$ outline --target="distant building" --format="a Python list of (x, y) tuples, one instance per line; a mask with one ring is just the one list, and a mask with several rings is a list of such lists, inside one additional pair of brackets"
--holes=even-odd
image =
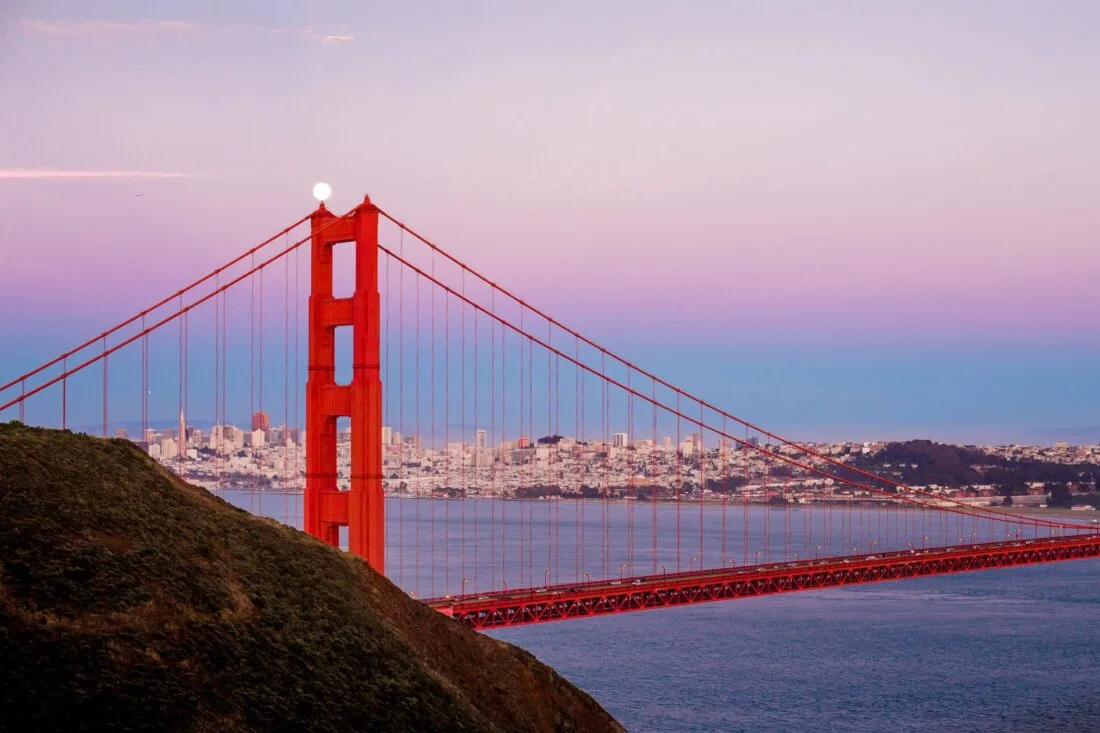
[(272, 445), (281, 446), (289, 446), (293, 441), (293, 432), (285, 423), (279, 425), (272, 430), (268, 437)]
[(127, 430), (124, 428), (116, 428), (114, 433), (114, 437), (126, 440), (129, 438)]
[(170, 437), (162, 437), (159, 445), (160, 451), (159, 457), (163, 459), (171, 459), (176, 458), (179, 454), (179, 450), (178, 445), (175, 439)]
[(267, 413), (262, 411), (259, 411), (252, 415), (251, 424), (252, 431), (261, 430), (265, 432), (270, 429), (270, 419)]
[(626, 447), (628, 444), (628, 433), (624, 432), (616, 432), (613, 437), (613, 446), (618, 447)]
[(475, 448), (478, 452), (487, 450), (487, 431), (483, 429), (478, 429), (475, 434)]
[(223, 426), (223, 436), (225, 444), (228, 450), (232, 450), (237, 451), (244, 447), (245, 443), (245, 432), (236, 427), (231, 425)]

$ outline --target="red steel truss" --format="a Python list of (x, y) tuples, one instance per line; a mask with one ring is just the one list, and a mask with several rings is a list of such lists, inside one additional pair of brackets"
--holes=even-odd
[(426, 599), (428, 605), (478, 630), (605, 615), (783, 593), (1070, 560), (1100, 557), (1100, 534), (1068, 538), (1058, 537), (1024, 541), (983, 544), (787, 563), (741, 569), (648, 576), (575, 586), (550, 586), (532, 591), (491, 593), (473, 597)]

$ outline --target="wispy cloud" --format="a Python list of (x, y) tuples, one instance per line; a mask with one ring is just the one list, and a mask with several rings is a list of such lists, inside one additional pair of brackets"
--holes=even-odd
[(23, 19), (22, 24), (24, 36), (28, 38), (66, 39), (119, 37), (128, 36), (170, 36), (186, 39), (196, 39), (201, 37), (202, 27), (197, 23), (184, 21), (162, 20), (140, 20), (133, 22), (122, 22), (106, 20), (64, 21), (48, 21), (32, 19)]
[(317, 37), (323, 45), (341, 45), (353, 42), (355, 38), (355, 35), (345, 34), (334, 34), (332, 35), (325, 35)]
[(174, 172), (135, 171), (54, 170), (50, 169), (0, 169), (0, 179), (46, 180), (55, 179), (170, 179), (197, 178), (202, 176), (194, 174)]
[(168, 37), (180, 40), (194, 41), (217, 35), (250, 33), (260, 35), (280, 35), (297, 37), (330, 46), (352, 43), (356, 37), (348, 33), (322, 33), (310, 27), (276, 27), (233, 25), (209, 25), (189, 21), (144, 19), (133, 21), (116, 21), (99, 19), (78, 21), (22, 19), (23, 36), (28, 39), (41, 39), (57, 41), (76, 40), (118, 40), (126, 38), (143, 38)]

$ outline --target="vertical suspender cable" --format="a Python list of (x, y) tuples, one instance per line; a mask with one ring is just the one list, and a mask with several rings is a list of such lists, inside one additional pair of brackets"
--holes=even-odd
[(108, 358), (106, 336), (104, 334), (102, 342), (103, 357), (102, 355), (103, 367), (102, 409), (102, 437), (107, 438), (108, 408)]
[(480, 426), (479, 421), (478, 365), (479, 359), (479, 313), (476, 309), (473, 314), (473, 344), (472, 348), (473, 368), (473, 417), (473, 481), (477, 496), (472, 502), (473, 514), (473, 587), (479, 590), (478, 575), (480, 557), (479, 552), (479, 538), (478, 517), (481, 491), (480, 490), (480, 448), (477, 437)]
[(415, 594), (420, 595), (421, 562), (420, 558), (421, 538), (421, 523), (420, 519), (422, 499), (422, 488), (423, 470), (421, 461), (423, 456), (420, 389), (421, 365), (420, 330), (420, 303), (421, 299), (420, 284), (421, 280), (420, 276), (416, 274), (414, 291), (416, 296), (415, 316), (416, 320), (415, 333), (415, 367), (414, 378), (415, 386), (416, 438), (414, 444), (414, 460), (421, 465), (420, 475), (416, 476), (415, 506), (414, 555), (416, 564), (413, 585), (415, 589)]
[[(431, 330), (430, 349), (430, 377), (431, 381), (430, 398), (430, 444), (433, 451), (439, 450), (436, 444), (436, 329), (435, 287), (431, 287), (430, 292), (430, 303), (431, 311), (430, 326)], [(436, 578), (435, 565), (436, 561), (435, 542), (436, 491), (438, 487), (435, 477), (435, 466), (433, 461), (432, 471), (433, 475), (429, 500), (430, 511), (429, 528), (429, 556), (432, 568), (429, 574), (430, 590), (431, 596), (436, 597)], [(436, 259), (435, 251), (432, 250), (431, 268), (433, 278), (435, 277)], [(446, 455), (445, 449), (443, 455)]]
[[(290, 345), (290, 313), (289, 309), (290, 301), (290, 263), (289, 258), (283, 258), (284, 274), (284, 319), (283, 348), (284, 362), (283, 366), (284, 382), (284, 411), (282, 431), (283, 466), (283, 484), (282, 491), (284, 499), (283, 522), (289, 525), (291, 521), (290, 510), (290, 483), (289, 479), (290, 471), (290, 407), (289, 403), (290, 395), (289, 385), (290, 359), (289, 353)], [(289, 232), (286, 236), (285, 248), (289, 247)]]
[[(467, 559), (465, 552), (467, 527), (466, 522), (466, 500), (469, 487), (466, 466), (467, 448), (466, 435), (466, 307), (463, 303), (460, 307), (461, 323), (460, 334), (461, 340), (460, 363), (460, 406), (461, 410), (460, 429), (462, 488), (460, 499), (460, 564), (462, 592), (465, 593)], [(465, 297), (465, 269), (461, 274), (461, 290), (463, 298)]]
[[(404, 589), (403, 579), (406, 551), (404, 540), (404, 506), (407, 494), (407, 475), (405, 467), (405, 457), (406, 429), (404, 413), (405, 382), (404, 377), (404, 334), (405, 330), (404, 313), (404, 289), (405, 269), (404, 265), (398, 270), (399, 278), (398, 307), (398, 422), (401, 439), (398, 443), (399, 470), (398, 523), (398, 541), (400, 561), (398, 567), (398, 585)], [(401, 258), (405, 259), (403, 230), (400, 235), (399, 248)]]

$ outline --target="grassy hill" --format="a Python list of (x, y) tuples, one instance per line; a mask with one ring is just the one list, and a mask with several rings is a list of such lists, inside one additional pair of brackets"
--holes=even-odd
[(361, 562), (276, 522), (256, 518), (168, 473), (130, 443), (13, 425), (0, 423), (0, 730), (377, 731), (615, 731), (623, 729), (594, 701), (525, 651), (473, 632), (414, 601)]

